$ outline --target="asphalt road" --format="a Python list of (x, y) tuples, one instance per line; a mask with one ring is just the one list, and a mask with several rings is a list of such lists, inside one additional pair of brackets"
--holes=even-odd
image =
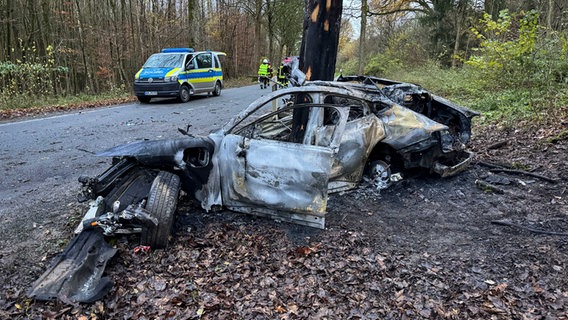
[(182, 137), (177, 128), (185, 128), (191, 123), (190, 132), (195, 135), (205, 135), (212, 130), (219, 128), (251, 102), (263, 95), (270, 93), (269, 89), (262, 90), (256, 85), (239, 88), (225, 89), (219, 97), (194, 97), (187, 103), (178, 103), (174, 100), (159, 100), (148, 104), (130, 103), (84, 111), (53, 115), (37, 118), (0, 123), (0, 217), (26, 215), (13, 211), (25, 203), (27, 207), (34, 202), (49, 202), (50, 195), (54, 192), (63, 192), (78, 188), (77, 178), (82, 175), (95, 175), (108, 166), (110, 159), (97, 157), (93, 154), (114, 146), (142, 139), (158, 139)]

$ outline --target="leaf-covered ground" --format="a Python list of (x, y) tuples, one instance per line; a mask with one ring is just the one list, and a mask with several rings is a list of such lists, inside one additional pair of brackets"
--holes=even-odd
[(22, 109), (0, 108), (0, 121), (18, 118), (27, 117), (43, 116), (49, 114), (60, 112), (84, 110), (89, 109), (113, 105), (135, 101), (136, 97), (129, 97), (125, 98), (120, 98), (110, 99), (88, 102), (80, 102), (67, 104), (25, 108)]
[[(53, 253), (43, 257), (3, 255), (20, 268), (5, 267), (0, 297), (0, 319), (289, 319), (568, 319), (568, 141), (563, 134), (568, 128), (566, 122), (559, 121), (540, 129), (510, 130), (495, 127), (478, 128), (471, 147), (477, 154), (476, 162), (469, 170), (447, 180), (428, 176), (408, 176), (402, 181), (379, 193), (363, 185), (359, 190), (329, 196), (327, 230), (318, 230), (225, 211), (206, 214), (189, 201), (182, 201), (176, 225), (177, 231), (168, 250), (135, 253), (136, 237), (115, 239), (119, 252), (107, 267), (107, 274), (116, 282), (110, 293), (95, 304), (73, 304), (34, 301), (25, 297), (25, 291), (46, 268)], [(48, 232), (45, 237), (52, 242), (58, 236)], [(57, 227), (70, 231), (61, 221)]]

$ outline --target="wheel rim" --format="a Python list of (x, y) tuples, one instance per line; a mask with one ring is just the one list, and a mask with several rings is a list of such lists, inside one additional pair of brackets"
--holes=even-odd
[(390, 169), (388, 164), (382, 161), (375, 161), (371, 164), (370, 171), (371, 183), (379, 190), (385, 189), (389, 187), (391, 183), (390, 175), (391, 177)]
[(220, 87), (219, 83), (216, 83), (214, 91), (214, 95), (219, 95), (220, 93)]

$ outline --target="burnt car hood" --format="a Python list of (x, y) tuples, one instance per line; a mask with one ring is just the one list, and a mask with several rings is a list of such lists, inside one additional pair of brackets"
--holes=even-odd
[(393, 105), (378, 115), (385, 125), (386, 136), (383, 142), (391, 146), (397, 150), (419, 143), (425, 140), (432, 140), (432, 144), (436, 143), (432, 138), (432, 133), (448, 129), (448, 127), (432, 120), (425, 116), (398, 105)]

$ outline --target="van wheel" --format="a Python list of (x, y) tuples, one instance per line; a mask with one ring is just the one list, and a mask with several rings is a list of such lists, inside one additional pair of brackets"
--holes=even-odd
[(149, 103), (151, 99), (150, 97), (141, 96), (137, 96), (138, 99), (140, 103)]
[(164, 171), (160, 171), (154, 180), (150, 189), (145, 209), (149, 212), (152, 217), (156, 218), (158, 222), (158, 226), (147, 226), (143, 227), (140, 241), (142, 245), (147, 245), (154, 249), (159, 249), (167, 247), (169, 238), (172, 230), (178, 198), (180, 190), (180, 179), (177, 175)]
[(186, 85), (182, 85), (180, 89), (179, 98), (180, 102), (185, 103), (189, 101), (190, 99), (190, 90), (188, 86)]
[(221, 93), (221, 86), (219, 82), (216, 82), (213, 92), (212, 91), (213, 96), (219, 96)]

